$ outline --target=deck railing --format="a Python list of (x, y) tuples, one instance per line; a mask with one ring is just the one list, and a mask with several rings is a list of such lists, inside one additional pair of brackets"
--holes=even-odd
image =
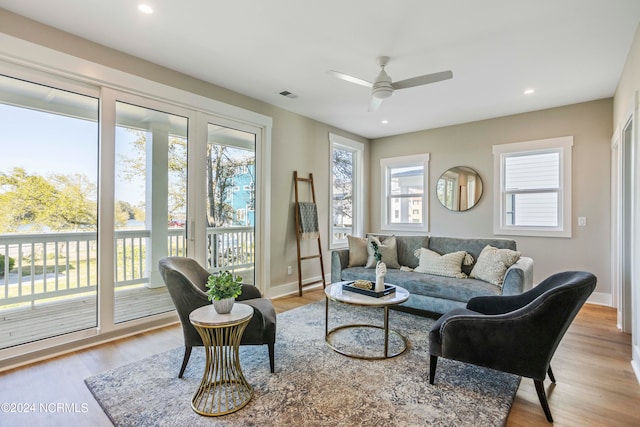
[[(68, 233), (12, 234), (0, 235), (0, 266), (0, 306), (10, 306), (66, 296), (97, 291), (97, 232), (70, 232)], [(227, 270), (235, 271), (252, 267), (254, 260), (254, 233), (252, 227), (207, 228), (207, 268), (212, 272)], [(117, 230), (115, 234), (116, 245), (115, 254), (115, 288), (149, 282), (146, 251), (152, 233), (148, 230)], [(168, 254), (172, 256), (186, 256), (185, 228), (168, 228)]]

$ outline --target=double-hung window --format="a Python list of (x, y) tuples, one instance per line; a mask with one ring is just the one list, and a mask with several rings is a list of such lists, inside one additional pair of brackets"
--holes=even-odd
[(494, 208), (494, 234), (558, 237), (571, 237), (571, 148), (573, 144), (573, 137), (569, 136), (549, 139), (493, 146), (495, 195)]
[(343, 137), (335, 134), (329, 134), (331, 146), (331, 180), (330, 187), (331, 191), (330, 242), (330, 248), (343, 247), (347, 245), (347, 235), (363, 236), (363, 166), (364, 144)]
[(424, 154), (380, 159), (382, 181), (381, 186), (383, 192), (382, 201), (382, 222), (381, 226), (382, 230), (428, 232), (428, 195), (426, 190), (428, 186), (428, 170), (429, 154)]

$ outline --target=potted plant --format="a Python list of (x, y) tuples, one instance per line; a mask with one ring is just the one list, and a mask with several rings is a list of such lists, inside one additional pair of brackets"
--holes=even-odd
[(229, 313), (233, 307), (234, 302), (236, 297), (240, 295), (242, 291), (241, 280), (243, 279), (239, 276), (233, 277), (233, 274), (229, 271), (223, 271), (218, 274), (210, 275), (206, 284), (207, 288), (208, 299), (213, 302), (214, 308), (218, 314), (222, 314)]

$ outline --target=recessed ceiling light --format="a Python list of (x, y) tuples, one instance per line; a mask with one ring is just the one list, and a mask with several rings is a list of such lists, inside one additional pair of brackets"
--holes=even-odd
[(524, 92), (525, 95), (530, 95), (536, 92), (535, 91), (534, 89), (526, 89)]
[(388, 120), (384, 119), (385, 120), (381, 120), (381, 124), (388, 124), (389, 122)]
[(138, 6), (138, 10), (143, 13), (146, 14), (151, 14), (153, 13), (153, 9), (150, 5), (146, 4), (139, 4)]

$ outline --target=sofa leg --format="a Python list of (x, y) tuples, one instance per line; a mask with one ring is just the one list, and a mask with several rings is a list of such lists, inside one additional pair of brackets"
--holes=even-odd
[(553, 423), (553, 421), (550, 410), (547, 400), (543, 382), (542, 380), (534, 380), (535, 388), (542, 407), (545, 414), (548, 422)]
[(273, 373), (274, 373), (274, 355), (275, 351), (274, 348), (274, 343), (268, 343), (269, 360), (270, 364), (270, 372)]
[(182, 378), (187, 365), (191, 355), (192, 347), (190, 346), (185, 346), (185, 351), (181, 368), (179, 373), (178, 378)]
[(430, 367), (429, 382), (430, 384), (434, 384), (434, 380), (435, 374), (438, 358), (438, 356), (431, 355), (430, 358)]

